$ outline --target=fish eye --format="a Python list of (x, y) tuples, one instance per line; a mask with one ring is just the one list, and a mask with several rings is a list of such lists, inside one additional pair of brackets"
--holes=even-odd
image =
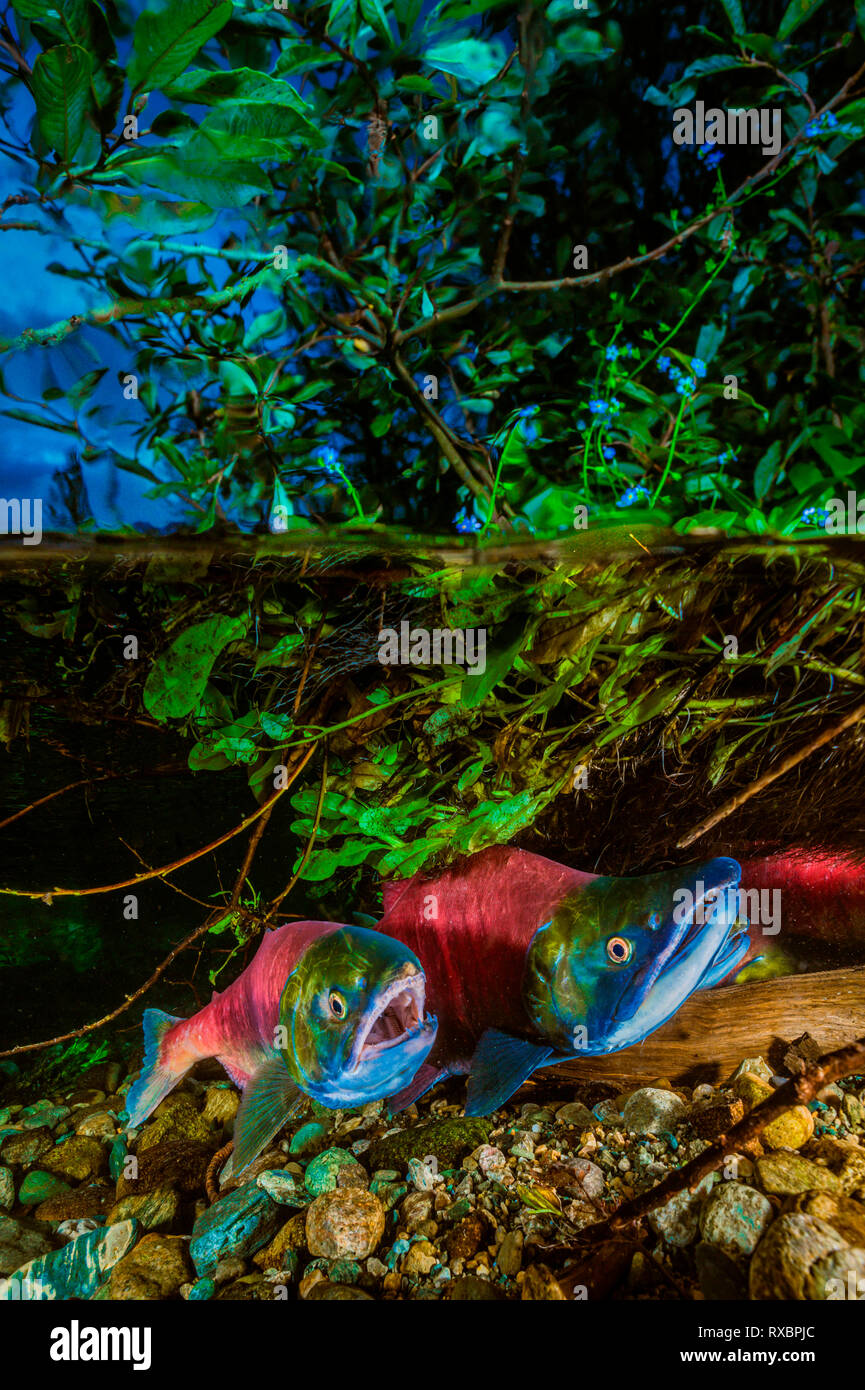
[(331, 1014), (338, 1019), (344, 1018), (346, 1014), (346, 1003), (342, 994), (336, 990), (332, 990), (329, 995), (328, 999), (328, 1003)]
[(611, 938), (607, 944), (607, 955), (609, 960), (616, 965), (622, 965), (629, 961), (633, 953), (632, 943), (624, 937), (617, 936)]

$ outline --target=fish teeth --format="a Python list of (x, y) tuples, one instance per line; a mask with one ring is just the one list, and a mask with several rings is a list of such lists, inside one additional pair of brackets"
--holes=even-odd
[[(390, 985), (379, 998), (375, 1014), (370, 1017), (362, 1031), (356, 1035), (349, 1070), (356, 1070), (361, 1063), (403, 1041), (424, 1024), (425, 982), (423, 975), (414, 974), (411, 978), (400, 977)], [(377, 1023), (382, 1020), (388, 1009), (403, 994), (407, 995), (413, 1003), (416, 1016), (410, 1027), (404, 1027), (400, 1033), (387, 1037), (381, 1041), (369, 1043), (368, 1038)]]

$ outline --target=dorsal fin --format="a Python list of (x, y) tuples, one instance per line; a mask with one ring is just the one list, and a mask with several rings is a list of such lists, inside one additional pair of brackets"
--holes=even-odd
[(387, 915), (393, 911), (401, 897), (410, 890), (420, 876), (415, 875), (406, 879), (394, 879), (384, 882), (382, 886), (383, 910), (383, 915)]

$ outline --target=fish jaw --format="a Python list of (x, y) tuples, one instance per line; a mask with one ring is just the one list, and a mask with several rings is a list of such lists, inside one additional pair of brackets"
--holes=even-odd
[[(535, 934), (526, 957), (521, 997), (534, 1034), (563, 1054), (600, 1055), (638, 1042), (676, 1010), (712, 963), (735, 918), (740, 867), (733, 859), (719, 858), (696, 865), (633, 878), (599, 877), (562, 898), (551, 921)], [(658, 1021), (649, 1024), (660, 998), (676, 997)], [(689, 973), (691, 962), (696, 973), (692, 982)]]
[(310, 1088), (310, 1093), (323, 1104), (336, 1108), (366, 1103), (392, 1095), (407, 1086), (432, 1049), (437, 1035), (437, 1019), (425, 1012), (425, 975), (407, 963), (397, 974), (377, 991), (356, 1030), (344, 1065), (334, 1074), (323, 1079)]
[(697, 989), (710, 988), (730, 979), (748, 954), (752, 944), (748, 922), (740, 917), (734, 922), (720, 948), (699, 982)]
[[(640, 989), (637, 1008), (631, 1007), (632, 1001), (627, 1000), (621, 1015), (614, 1012), (609, 1026), (594, 1033), (590, 1030), (590, 1045), (580, 1050), (584, 1053), (613, 1053), (639, 1043), (672, 1017), (689, 997), (706, 982), (711, 983), (719, 964), (728, 956), (733, 962), (747, 951), (748, 939), (738, 916), (738, 867), (733, 860), (711, 862), (720, 865), (713, 886), (719, 894), (707, 913), (705, 895), (702, 924), (694, 920), (697, 910), (685, 916), (672, 953), (666, 950), (660, 971), (652, 971), (649, 986)], [(724, 863), (735, 866), (735, 873), (726, 883), (720, 867)]]
[[(674, 962), (679, 968), (677, 979), (682, 977), (682, 957), (705, 959), (706, 969), (724, 943), (738, 916), (737, 890), (741, 871), (738, 862), (728, 858), (716, 858), (691, 868), (657, 875), (657, 892), (651, 898), (657, 906), (648, 923), (646, 962), (629, 978), (612, 1012), (617, 1023), (625, 1024), (640, 1012)], [(704, 955), (713, 942), (710, 955)]]

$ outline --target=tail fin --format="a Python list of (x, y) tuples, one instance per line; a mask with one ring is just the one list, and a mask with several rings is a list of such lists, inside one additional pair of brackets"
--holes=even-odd
[(129, 1116), (129, 1125), (133, 1127), (141, 1124), (181, 1079), (189, 1067), (177, 1072), (172, 1071), (161, 1058), (162, 1044), (166, 1034), (174, 1025), (186, 1021), (157, 1009), (152, 1008), (144, 1011), (142, 1023), (144, 1038), (144, 1057), (139, 1077), (127, 1093), (126, 1106)]

